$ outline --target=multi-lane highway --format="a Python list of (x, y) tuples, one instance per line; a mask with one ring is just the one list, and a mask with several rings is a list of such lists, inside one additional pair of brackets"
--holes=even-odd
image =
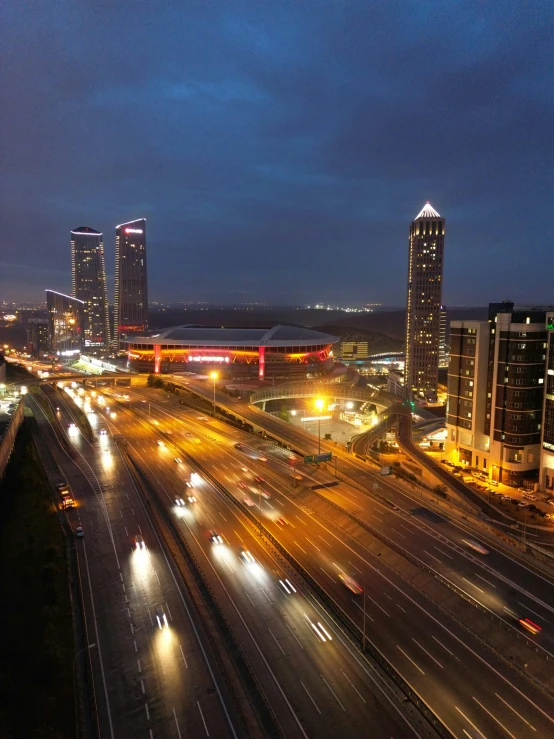
[[(86, 533), (77, 546), (89, 641), (96, 645), (90, 651), (101, 736), (116, 739), (123, 737), (245, 736), (227, 685), (193, 614), (184, 589), (172, 563), (167, 557), (115, 444), (105, 435), (106, 443), (94, 449), (77, 431), (69, 432), (69, 441), (75, 451), (65, 452), (52, 425), (29, 395), (28, 400), (40, 425), (41, 435), (70, 486), (78, 506), (67, 514), (73, 529), (80, 525)], [(58, 418), (65, 429), (73, 420), (60, 401)], [(156, 613), (166, 615), (170, 628), (158, 628)], [(137, 549), (135, 539), (138, 534), (148, 542), (147, 549)]]
[[(205, 485), (194, 506), (176, 506), (175, 498), (184, 496), (191, 469), (176, 463), (168, 448), (157, 445), (154, 432), (123, 409), (105, 411), (106, 403), (92, 417), (98, 441), (91, 445), (75, 430), (67, 430), (80, 470), (57, 446), (52, 428), (42, 416), (43, 431), (73, 489), (87, 491), (78, 501), (74, 524), (82, 525), (86, 536), (79, 543), (86, 554), (90, 578), (87, 602), (100, 648), (95, 685), (106, 684), (100, 713), (106, 716), (105, 735), (124, 736), (175, 736), (232, 735), (233, 721), (225, 715), (225, 690), (218, 697), (207, 662), (198, 656), (194, 667), (212, 687), (203, 691), (190, 670), (194, 656), (183, 609), (186, 601), (178, 602), (182, 594), (153, 527), (150, 515), (128, 474), (111, 433), (124, 433), (129, 442), (125, 449), (151, 481), (204, 570), (255, 671), (285, 737), (330, 736), (340, 730), (346, 718), (357, 734), (372, 726), (376, 736), (431, 736), (425, 725), (418, 732), (419, 714), (413, 707), (403, 707), (395, 689), (362, 658), (310, 594), (299, 576), (272, 550), (262, 544), (246, 518), (233, 505), (219, 497), (216, 490)], [(63, 395), (55, 394), (62, 426), (67, 427), (75, 420)], [(156, 610), (166, 613), (170, 629), (157, 630)], [(147, 550), (130, 552), (135, 534), (143, 536)], [(213, 544), (207, 532), (216, 526), (223, 544)], [(187, 674), (193, 678), (196, 689), (185, 695)], [(256, 562), (250, 562), (240, 547), (247, 549)], [(207, 693), (213, 705), (205, 705)]]
[[(222, 431), (214, 421), (208, 422), (177, 411), (168, 400), (162, 415), (154, 406), (150, 415), (163, 431), (171, 430), (176, 442), (211, 468), (211, 472), (235, 493), (240, 501), (255, 510), (261, 505), (263, 524), (277, 536), (352, 620), (361, 625), (365, 600), (367, 630), (372, 640), (427, 701), (456, 736), (476, 730), (485, 736), (496, 736), (500, 726), (514, 736), (532, 735), (534, 730), (549, 734), (552, 730), (552, 702), (447, 615), (430, 608), (429, 602), (416, 587), (397, 578), (378, 559), (381, 542), (375, 543), (367, 532), (363, 541), (349, 529), (353, 524), (347, 520), (323, 521), (302, 503), (299, 490), (291, 488), (290, 468), (279, 469), (279, 460), (264, 452), (269, 462), (260, 461), (256, 448), (237, 451), (233, 446), (240, 432)], [(374, 525), (379, 518), (388, 522), (386, 530), (396, 529), (398, 540), (408, 539), (408, 533), (423, 537), (431, 565), (456, 559), (473, 568), (464, 585), (471, 590), (472, 583), (483, 592), (488, 579), (504, 577), (496, 569), (504, 555), (495, 551), (491, 570), (482, 575), (484, 587), (475, 572), (475, 558), (454, 543), (438, 542), (426, 508), (418, 519), (402, 510), (387, 509), (372, 502)], [(170, 449), (146, 440), (142, 453), (152, 468), (163, 467), (166, 487), (181, 470)], [(339, 579), (339, 572), (351, 576), (364, 586), (365, 597), (354, 596)], [(349, 489), (350, 504), (369, 512), (366, 498)], [(233, 549), (239, 543), (227, 532), (228, 526), (210, 513), (214, 520)], [(263, 488), (270, 498), (261, 498), (259, 485), (254, 480), (256, 469), (266, 479)], [(139, 434), (138, 425), (144, 428), (144, 420), (136, 419), (137, 428), (130, 427), (131, 435)], [(341, 488), (333, 488), (333, 495), (344, 496)], [(420, 553), (421, 542), (415, 541), (414, 548)]]

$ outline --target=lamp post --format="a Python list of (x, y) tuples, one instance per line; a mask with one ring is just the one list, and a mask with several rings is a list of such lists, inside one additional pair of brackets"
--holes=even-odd
[(215, 419), (215, 406), (216, 400), (215, 396), (216, 388), (216, 381), (218, 377), (218, 373), (214, 371), (210, 373), (210, 377), (212, 378), (213, 382), (213, 415)]
[(323, 409), (324, 405), (324, 401), (321, 397), (315, 400), (315, 405), (319, 413), (318, 418), (318, 454), (322, 453), (321, 452), (321, 413)]
[(73, 687), (75, 704), (76, 716), (76, 736), (79, 736), (79, 730), (78, 711), (77, 706), (78, 702), (75, 693), (76, 693), (75, 686), (76, 688), (75, 673), (75, 667), (77, 658), (84, 652), (96, 647), (96, 643), (91, 643), (79, 651), (75, 656), (73, 662), (73, 666), (72, 670), (73, 676)]

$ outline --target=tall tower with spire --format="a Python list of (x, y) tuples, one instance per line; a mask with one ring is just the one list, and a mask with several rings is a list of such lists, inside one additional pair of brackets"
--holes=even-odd
[(435, 402), (437, 397), (442, 289), (445, 221), (428, 201), (410, 225), (407, 303), (405, 378), (406, 396), (411, 400), (424, 399)]

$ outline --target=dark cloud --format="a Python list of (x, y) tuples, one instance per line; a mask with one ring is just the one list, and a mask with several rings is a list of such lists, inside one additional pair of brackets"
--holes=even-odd
[(8, 0), (4, 10), (0, 113), (2, 169), (1, 174), (0, 286), (2, 298), (24, 299), (39, 296), (43, 287), (69, 290), (69, 230), (84, 222), (104, 232), (109, 272), (113, 272), (114, 226), (138, 215), (148, 219), (151, 292), (153, 299), (260, 300), (275, 302), (404, 303), (408, 223), (428, 198), (447, 220), (445, 303), (481, 303), (505, 297), (532, 303), (553, 300), (549, 276), (554, 266), (552, 217), (554, 102), (554, 5), (542, 2), (370, 2), (232, 2), (97, 2)]

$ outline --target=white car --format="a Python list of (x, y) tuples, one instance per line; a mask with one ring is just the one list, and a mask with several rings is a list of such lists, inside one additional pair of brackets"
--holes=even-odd
[(254, 503), (250, 498), (246, 497), (243, 500), (244, 503), (249, 507), (253, 507), (254, 505)]
[(180, 497), (176, 497), (175, 500), (176, 507), (177, 506), (184, 506), (185, 504), (184, 500)]
[(176, 457), (174, 461), (178, 464), (182, 464), (182, 459), (180, 457)]
[(213, 543), (217, 544), (221, 544), (223, 543), (223, 539), (222, 538), (215, 530), (211, 530), (210, 533), (210, 538)]
[(162, 441), (160, 440), (157, 442), (158, 446), (163, 447), (165, 446), (165, 443)]
[(101, 429), (99, 433), (101, 434), (99, 435), (106, 435), (107, 433), (106, 429)]
[(196, 503), (197, 501), (196, 497), (193, 495), (189, 495), (188, 494), (187, 499), (190, 504)]
[(81, 538), (84, 537), (84, 532), (82, 527), (80, 526), (78, 526), (75, 530), (75, 535), (77, 538)]

